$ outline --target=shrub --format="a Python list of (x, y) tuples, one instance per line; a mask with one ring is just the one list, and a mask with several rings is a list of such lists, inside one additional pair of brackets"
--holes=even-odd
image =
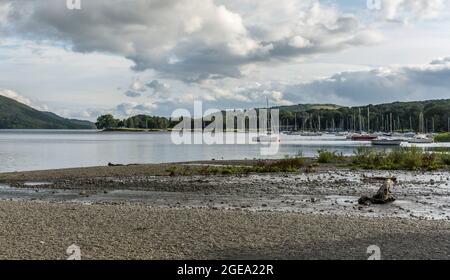
[(450, 142), (450, 133), (442, 133), (440, 134), (439, 134), (434, 137), (434, 141), (437, 142)]
[(450, 165), (450, 155), (447, 151), (446, 153), (441, 153), (440, 156), (441, 160), (444, 165)]
[(325, 150), (319, 150), (318, 153), (319, 153), (318, 162), (321, 163), (329, 163), (338, 161), (343, 159), (344, 158), (342, 154), (338, 154), (337, 152), (332, 152)]
[(295, 172), (305, 165), (305, 159), (300, 156), (296, 156), (298, 157), (291, 158), (287, 158), (280, 160), (279, 160), (272, 162), (260, 162), (254, 167), (255, 172)]
[(434, 170), (442, 167), (446, 160), (450, 161), (450, 157), (447, 158), (435, 153), (426, 153), (422, 150), (416, 147), (411, 148), (403, 148), (394, 150), (388, 153), (384, 152), (378, 152), (372, 149), (364, 148), (358, 149), (353, 160), (353, 166), (368, 169), (375, 169), (392, 170), (396, 169), (417, 170), (419, 169)]

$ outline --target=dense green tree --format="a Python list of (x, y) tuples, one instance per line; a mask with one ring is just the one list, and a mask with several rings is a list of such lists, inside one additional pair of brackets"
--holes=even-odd
[(111, 114), (106, 114), (108, 115), (103, 115), (99, 117), (98, 118), (96, 124), (97, 128), (100, 129), (114, 128), (118, 127), (119, 121), (119, 120), (114, 118)]

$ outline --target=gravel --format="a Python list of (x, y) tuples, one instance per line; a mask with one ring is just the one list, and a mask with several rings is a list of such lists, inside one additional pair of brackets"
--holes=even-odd
[(252, 212), (244, 210), (178, 209), (153, 208), (148, 206), (128, 204), (110, 205), (85, 205), (66, 203), (56, 203), (0, 201), (0, 259), (67, 259), (66, 249), (74, 244), (80, 247), (82, 259), (368, 259), (367, 248), (371, 245), (380, 246), (382, 259), (450, 259), (450, 223), (443, 221), (430, 221), (409, 219), (351, 217), (280, 212)]

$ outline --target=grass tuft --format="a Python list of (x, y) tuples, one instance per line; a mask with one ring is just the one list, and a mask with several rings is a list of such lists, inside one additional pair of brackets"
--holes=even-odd
[(435, 170), (443, 168), (446, 166), (450, 165), (450, 156), (447, 152), (443, 153), (434, 153), (426, 152), (421, 149), (416, 147), (396, 149), (391, 152), (381, 152), (365, 147), (359, 147), (353, 159), (352, 166), (355, 168), (391, 170)]

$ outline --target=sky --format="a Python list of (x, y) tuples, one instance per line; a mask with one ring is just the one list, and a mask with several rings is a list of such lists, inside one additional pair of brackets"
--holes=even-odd
[(302, 103), (332, 103), (348, 106), (404, 101), (450, 98), (450, 0), (192, 0), (81, 0), (81, 9), (68, 9), (67, 0), (0, 0), (0, 94), (17, 100), (40, 110), (51, 111), (65, 117), (94, 120), (101, 114), (111, 113), (120, 118), (138, 114), (170, 116), (173, 111), (182, 108), (192, 110), (194, 101), (203, 101), (204, 109), (244, 109), (264, 106), (268, 97), (271, 105), (290, 105)]

